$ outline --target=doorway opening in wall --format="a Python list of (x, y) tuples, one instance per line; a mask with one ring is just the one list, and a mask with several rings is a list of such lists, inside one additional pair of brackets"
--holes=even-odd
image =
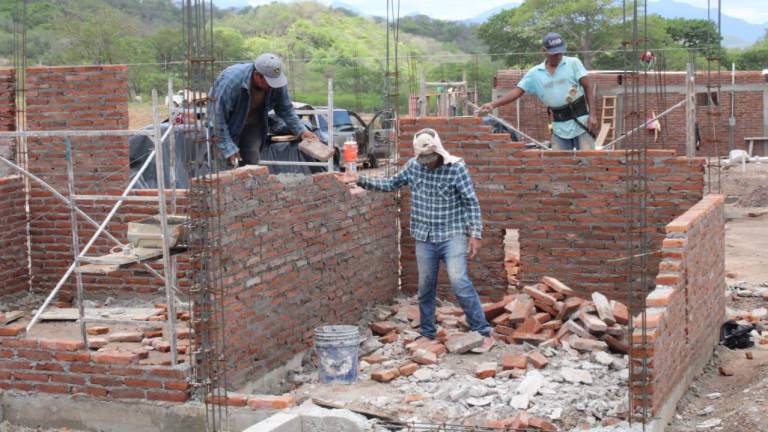
[(521, 267), (521, 258), (519, 236), (519, 229), (504, 229), (504, 247), (505, 267), (509, 284), (508, 291), (511, 292), (520, 289), (520, 284), (519, 280)]

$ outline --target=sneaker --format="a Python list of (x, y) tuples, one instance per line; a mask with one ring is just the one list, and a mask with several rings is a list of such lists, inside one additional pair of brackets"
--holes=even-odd
[(483, 344), (479, 347), (472, 349), (471, 352), (480, 354), (485, 353), (491, 350), (491, 349), (495, 344), (494, 338), (490, 335), (484, 337)]

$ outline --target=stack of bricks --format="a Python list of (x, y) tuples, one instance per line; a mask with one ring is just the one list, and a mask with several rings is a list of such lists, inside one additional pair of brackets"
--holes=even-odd
[[(638, 126), (647, 120), (653, 112), (657, 115), (685, 98), (685, 72), (650, 73), (648, 77), (649, 96), (635, 111), (644, 109), (647, 102), (648, 112), (631, 115), (631, 100), (623, 95), (627, 89), (627, 77), (621, 74), (598, 72), (589, 75), (593, 84), (597, 89), (595, 107), (600, 123), (603, 96), (617, 96), (617, 105), (625, 107), (625, 131)], [(728, 155), (729, 135), (728, 120), (731, 110), (730, 86), (731, 78), (730, 73), (714, 74), (708, 77), (706, 72), (699, 72), (696, 76), (698, 98), (700, 103), (705, 100), (706, 84), (711, 83), (713, 92), (720, 84), (719, 106), (697, 106), (697, 119), (700, 131), (701, 145), (696, 156)], [(737, 123), (734, 134), (734, 148), (746, 149), (744, 137), (765, 136), (768, 132), (768, 119), (764, 114), (768, 91), (765, 80), (760, 71), (742, 71), (735, 74), (735, 115)], [(538, 140), (550, 140), (546, 107), (535, 96), (527, 95), (520, 99), (519, 125), (516, 103), (510, 104), (499, 109), (500, 116)], [(685, 109), (681, 107), (661, 119), (661, 131), (658, 141), (654, 142), (652, 129), (640, 132), (649, 135), (649, 146), (653, 148), (677, 150), (678, 154), (685, 154)], [(499, 70), (494, 81), (494, 87), (501, 95), (515, 87), (526, 71), (514, 70)], [(762, 154), (762, 146), (755, 146), (755, 154)]]
[[(666, 226), (667, 235), (663, 243), (663, 260), (659, 265), (659, 273), (656, 279), (656, 287), (646, 298), (647, 307), (644, 332), (642, 317), (636, 315), (632, 346), (637, 363), (632, 380), (632, 394), (637, 407), (643, 405), (643, 396), (652, 415), (657, 415), (665, 402), (673, 392), (682, 391), (709, 359), (712, 348), (718, 341), (720, 326), (725, 319), (724, 195), (707, 195), (696, 205)], [(642, 369), (641, 358), (647, 358), (647, 371)]]
[[(27, 129), (32, 130), (115, 130), (128, 129), (128, 70), (126, 66), (31, 67), (27, 71)], [(30, 222), (33, 288), (42, 292), (49, 292), (72, 261), (70, 211), (67, 205), (33, 182), (30, 203)], [(94, 138), (71, 137), (77, 194), (119, 195), (129, 183), (129, 147), (127, 137), (107, 137)], [(33, 137), (28, 140), (30, 170), (66, 196), (67, 182), (64, 137), (42, 139)], [(116, 290), (139, 292), (158, 292), (163, 283), (138, 264), (129, 269), (105, 276), (85, 278), (87, 290)], [(107, 230), (125, 243), (127, 222), (138, 220), (157, 213), (157, 204), (149, 202), (126, 202)], [(14, 130), (13, 106), (15, 87), (12, 70), (3, 68), (0, 72), (0, 130)], [(95, 220), (100, 223), (116, 201), (79, 201), (78, 206)], [(106, 254), (115, 245), (102, 234), (88, 255)], [(80, 247), (84, 245), (96, 229), (80, 219)], [(72, 278), (64, 287), (63, 293), (75, 291)], [(157, 192), (147, 191), (151, 196)], [(183, 274), (178, 278), (183, 282)]]
[[(331, 174), (308, 176), (286, 175), (269, 175), (266, 167), (250, 166), (219, 174), (220, 212), (222, 231), (221, 246), (225, 293), (223, 300), (226, 340), (226, 357), (229, 382), (236, 384), (269, 371), (311, 346), (314, 328), (321, 325), (356, 323), (365, 309), (376, 303), (390, 301), (396, 293), (398, 284), (397, 209), (394, 195), (368, 192), (358, 189), (350, 189)], [(205, 213), (205, 204), (191, 195), (192, 217), (218, 217)], [(193, 269), (203, 265), (194, 260)]]
[(28, 289), (29, 285), (28, 262), (26, 234), (26, 220), (24, 206), (25, 197), (23, 180), (20, 176), (0, 177), (0, 225), (3, 229), (0, 235), (0, 282), (0, 297), (16, 294)]
[[(511, 142), (507, 134), (494, 134), (476, 118), (424, 118), (401, 118), (400, 152), (402, 164), (411, 156), (413, 134), (424, 127), (438, 130), (446, 150), (466, 160), (479, 200), (484, 224), (483, 245), (477, 258), (469, 263), (470, 277), (484, 300), (498, 300), (505, 295), (508, 287), (503, 244), (506, 229), (518, 229), (521, 261), (518, 279), (528, 285), (549, 274), (576, 289), (576, 294), (585, 298), (598, 291), (615, 300), (630, 304), (625, 287), (626, 264), (622, 261), (609, 261), (626, 255), (626, 161), (624, 151), (552, 151), (526, 150), (523, 144)], [(672, 150), (650, 150), (648, 154), (648, 204), (649, 250), (660, 250), (665, 225), (702, 198), (704, 185), (704, 159), (679, 158)], [(418, 283), (413, 240), (408, 233), (410, 196), (406, 188), (402, 204), (402, 282), (405, 292), (414, 293)], [(656, 275), (660, 257), (655, 253), (648, 261), (648, 272)], [(441, 288), (450, 293), (444, 273), (441, 277)]]
[(0, 328), (0, 389), (61, 394), (78, 394), (119, 399), (141, 399), (157, 401), (184, 402), (190, 397), (190, 387), (187, 382), (187, 367), (151, 366), (141, 365), (138, 354), (130, 352), (88, 352), (81, 340), (52, 340), (23, 338), (23, 325), (15, 324)]

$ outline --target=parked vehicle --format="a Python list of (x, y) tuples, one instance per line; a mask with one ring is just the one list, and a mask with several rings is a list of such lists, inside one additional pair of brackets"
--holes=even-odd
[[(356, 140), (358, 147), (359, 161), (371, 168), (377, 167), (380, 159), (389, 157), (391, 145), (394, 139), (394, 117), (392, 111), (379, 111), (368, 124), (355, 112), (340, 108), (335, 108), (333, 114), (333, 143), (336, 150), (335, 159), (338, 163), (338, 157), (341, 153), (344, 143), (349, 140)], [(327, 108), (320, 106), (314, 107), (308, 104), (294, 102), (294, 107), (300, 118), (324, 143), (328, 143), (328, 133)]]

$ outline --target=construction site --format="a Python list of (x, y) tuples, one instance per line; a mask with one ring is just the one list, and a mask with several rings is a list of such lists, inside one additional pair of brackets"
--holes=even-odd
[[(194, 104), (173, 107), (174, 84), (152, 92), (152, 127), (135, 128), (129, 114), (128, 65), (27, 66), (23, 20), (16, 26), (14, 68), (0, 68), (0, 264), (0, 431), (238, 431), (261, 432), (342, 431), (768, 431), (768, 71), (729, 71), (712, 58), (710, 70), (661, 71), (628, 63), (623, 71), (589, 71), (600, 128), (597, 150), (552, 150), (546, 105), (529, 95), (491, 113), (492, 124), (474, 114), (481, 102), (469, 81), (435, 83), (419, 78), (400, 114), (397, 51), (387, 61), (388, 109), (396, 114), (387, 157), (360, 175), (388, 178), (414, 157), (414, 134), (427, 127), (439, 132), (444, 147), (467, 164), (482, 213), (482, 248), (467, 266), (496, 342), (483, 351), (483, 337), (471, 329), (442, 268), (438, 282), (437, 338), (420, 338), (416, 242), (410, 234), (411, 190), (383, 194), (342, 182), (332, 161), (303, 163), (332, 171), (310, 174), (273, 174), (270, 166), (303, 164), (276, 160), (224, 170), (216, 162), (209, 94), (217, 73), (209, 0), (184, 0), (185, 88), (200, 95)], [(494, 100), (516, 87), (526, 71), (498, 70), (492, 84)], [(149, 143), (141, 164), (129, 165), (129, 138)], [(634, 20), (634, 42), (623, 47), (626, 58), (639, 58), (644, 50)], [(328, 108), (316, 115), (334, 116), (333, 82), (329, 79)], [(136, 186), (145, 175), (152, 175), (153, 188)]]

